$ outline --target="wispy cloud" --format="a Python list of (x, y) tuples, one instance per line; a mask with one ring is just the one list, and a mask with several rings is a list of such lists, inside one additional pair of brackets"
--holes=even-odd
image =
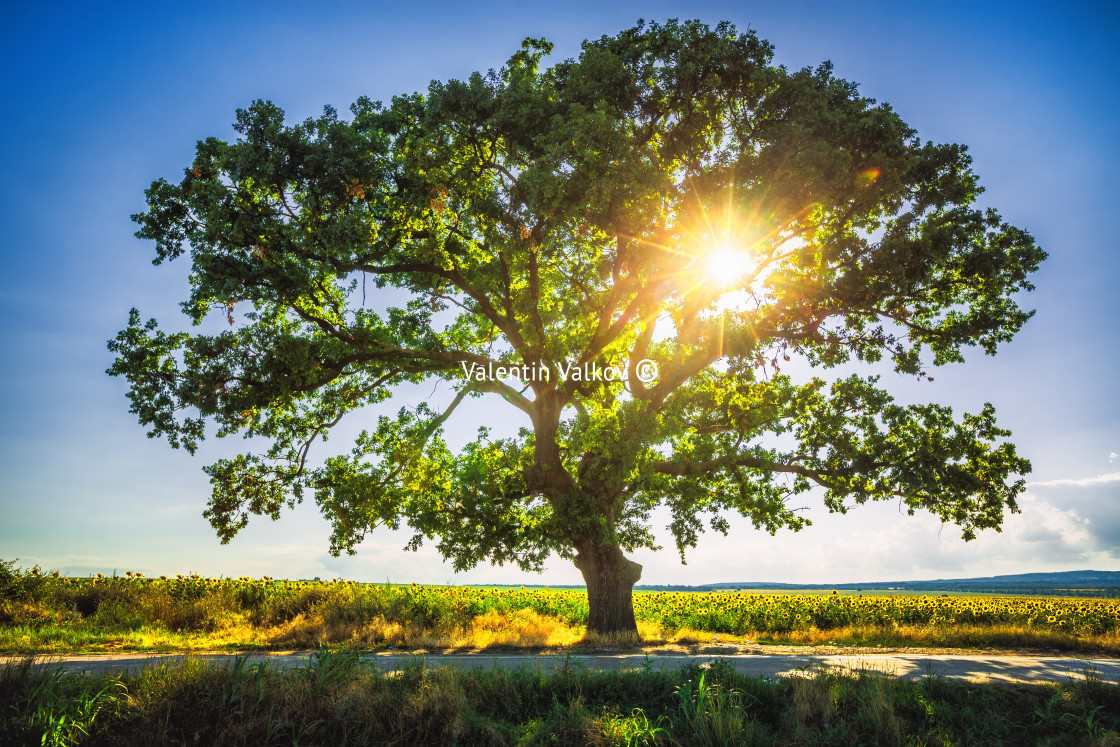
[(1120, 482), (1120, 472), (1115, 472), (1094, 477), (1078, 479), (1061, 479), (1030, 483), (1030, 487), (1085, 487), (1115, 482)]

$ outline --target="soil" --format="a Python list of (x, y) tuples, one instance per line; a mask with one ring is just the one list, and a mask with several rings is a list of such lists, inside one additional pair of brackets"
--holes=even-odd
[(892, 647), (885, 646), (863, 647), (850, 646), (717, 643), (698, 644), (661, 644), (653, 646), (578, 646), (530, 649), (507, 647), (496, 647), (484, 649), (430, 649), (415, 650), (396, 648), (391, 653), (467, 654), (476, 653), (495, 655), (524, 655), (528, 654), (547, 655), (603, 655), (702, 656), (772, 655), (805, 656), (915, 655), (920, 656), (1025, 656), (1044, 657), (1063, 656), (1072, 658), (1120, 659), (1117, 655), (1103, 652), (1021, 648), (1017, 649), (974, 648)]

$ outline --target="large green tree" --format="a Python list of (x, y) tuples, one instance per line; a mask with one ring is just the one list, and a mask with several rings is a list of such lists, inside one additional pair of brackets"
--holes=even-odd
[[(732, 511), (771, 533), (809, 523), (787, 501), (814, 488), (831, 512), (888, 497), (961, 526), (966, 540), (1014, 511), (1028, 465), (995, 423), (992, 406), (958, 418), (944, 405), (896, 405), (871, 376), (819, 378), (788, 373), (869, 364), (924, 378), (926, 368), (958, 361), (970, 345), (992, 353), (1030, 318), (1012, 299), (1045, 256), (1028, 234), (973, 204), (980, 191), (964, 146), (924, 143), (889, 107), (862, 96), (827, 65), (793, 71), (771, 64), (771, 45), (728, 25), (646, 24), (584, 44), (578, 58), (540, 69), (550, 44), (529, 38), (500, 71), (442, 83), (384, 105), (362, 98), (346, 122), (333, 111), (294, 125), (268, 101), (237, 112), (237, 142), (206, 139), (179, 183), (153, 182), (137, 236), (156, 242), (156, 264), (190, 254), (190, 295), (181, 307), (195, 325), (216, 314), (230, 325), (218, 334), (166, 333), (133, 310), (128, 327), (109, 343), (117, 357), (110, 373), (128, 378), (132, 410), (154, 435), (193, 453), (211, 421), (219, 437), (243, 433), (271, 446), (205, 467), (214, 489), (206, 515), (226, 542), (255, 514), (273, 517), (310, 493), (333, 526), (331, 552), (353, 551), (374, 526), (411, 526), (413, 549), (428, 539), (460, 570), (487, 561), (538, 570), (552, 552), (572, 560), (586, 579), (593, 632), (636, 631), (630, 595), (641, 570), (623, 552), (654, 545), (650, 512), (664, 505), (681, 557), (707, 525), (726, 534)], [(312, 445), (348, 414), (387, 400), (403, 384), (437, 379), (452, 390), (446, 410), (419, 404), (378, 420), (346, 452), (312, 456)], [(495, 416), (520, 421), (519, 436), (494, 439), (485, 429), (458, 453), (445, 444), (443, 426), (466, 397), (494, 397)]]

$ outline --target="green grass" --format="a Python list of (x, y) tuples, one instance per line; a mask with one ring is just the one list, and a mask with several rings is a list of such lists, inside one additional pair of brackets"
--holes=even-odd
[(1120, 686), (1091, 679), (1068, 686), (1004, 686), (947, 682), (933, 677), (918, 681), (901, 681), (873, 674), (851, 676), (825, 672), (771, 680), (743, 676), (721, 662), (675, 670), (590, 671), (570, 665), (548, 675), (528, 669), (467, 670), (426, 667), (422, 661), (398, 673), (382, 673), (355, 655), (326, 653), (301, 669), (281, 670), (240, 659), (225, 667), (197, 662), (151, 668), (133, 676), (64, 675), (56, 666), (35, 666), (29, 659), (0, 668), (0, 744), (103, 745), (289, 745), (293, 744), (696, 745), (1115, 745), (1120, 744)]

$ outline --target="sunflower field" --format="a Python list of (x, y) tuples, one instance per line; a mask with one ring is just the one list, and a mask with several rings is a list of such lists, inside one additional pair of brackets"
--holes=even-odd
[[(127, 647), (130, 633), (211, 636), (226, 630), (225, 645), (270, 645), (349, 641), (366, 645), (410, 644), (401, 630), (424, 631), (428, 641), (486, 622), (491, 628), (503, 619), (546, 620), (579, 633), (588, 616), (586, 593), (577, 589), (519, 588), (369, 584), (343, 580), (290, 581), (268, 578), (205, 578), (195, 575), (150, 578), (130, 570), (123, 575), (69, 578), (35, 569), (13, 572), (0, 590), (0, 649), (49, 648), (48, 641), (75, 641), (78, 631), (117, 636)], [(982, 646), (984, 631), (1015, 632), (994, 645), (1032, 645), (1048, 647), (1081, 639), (1107, 649), (1120, 648), (1120, 600), (1086, 598), (903, 596), (710, 592), (639, 592), (634, 595), (635, 612), (644, 637), (654, 630), (662, 641), (681, 631), (691, 634), (726, 634), (744, 639), (823, 642), (858, 630), (861, 642), (876, 639), (904, 645), (954, 645), (952, 631), (970, 631), (966, 642)], [(391, 628), (399, 633), (369, 633), (375, 621), (381, 631)], [(906, 636), (889, 636), (889, 632), (908, 631)], [(165, 635), (159, 645), (174, 646)]]

